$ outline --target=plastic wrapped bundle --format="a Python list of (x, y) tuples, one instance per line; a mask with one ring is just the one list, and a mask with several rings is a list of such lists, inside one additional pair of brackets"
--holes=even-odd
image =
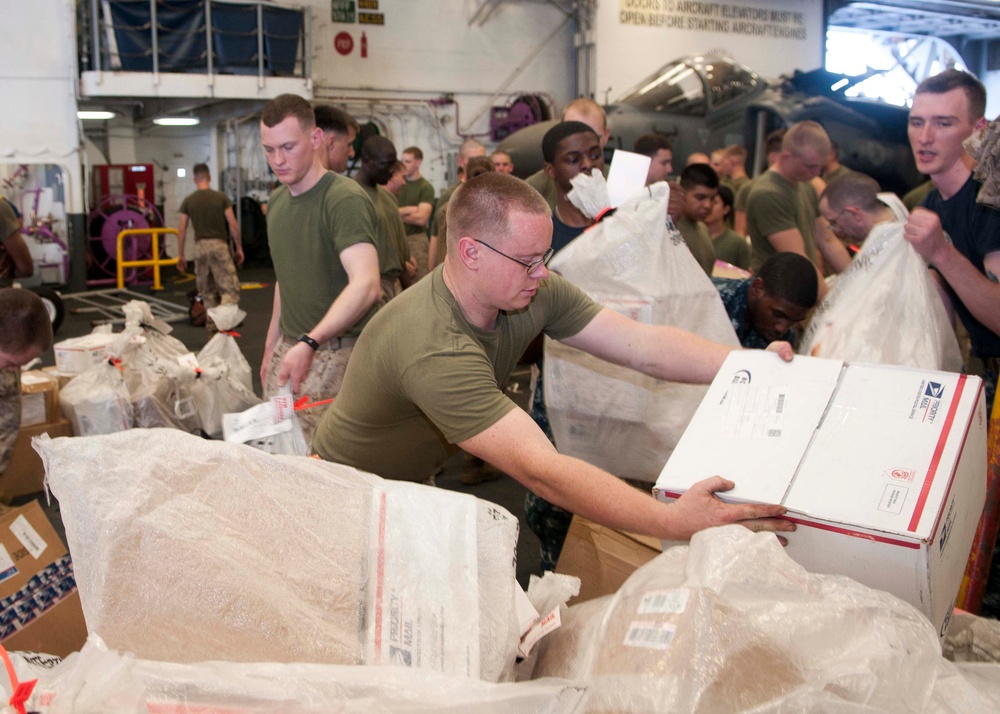
[(72, 423), (74, 435), (85, 436), (114, 433), (131, 428), (133, 423), (133, 409), (129, 393), (121, 371), (110, 363), (106, 361), (73, 378), (60, 392), (60, 407), (65, 417)]
[(43, 657), (11, 655), (19, 680), (38, 679), (38, 684), (27, 704), (28, 710), (40, 714), (147, 714), (151, 712), (225, 712), (229, 714), (259, 714), (266, 711), (287, 714), (367, 714), (380, 713), (421, 714), (509, 714), (570, 714), (578, 711), (585, 687), (578, 683), (555, 681), (496, 684), (430, 672), (380, 667), (353, 667), (315, 664), (245, 663), (221, 662), (178, 664), (137, 659), (109, 650), (99, 638), (91, 637), (82, 651), (48, 669), (35, 665)]
[(799, 350), (801, 354), (838, 359), (846, 361), (896, 365), (946, 371), (961, 371), (962, 359), (954, 332), (935, 285), (922, 259), (903, 237), (903, 222), (878, 223), (872, 230), (860, 251), (818, 307), (801, 340)]
[[(667, 225), (668, 184), (662, 182), (650, 186), (650, 195), (630, 199), (609, 217), (574, 240), (554, 258), (551, 266), (603, 305), (643, 323), (674, 326), (731, 346), (740, 346), (717, 291), (689, 251), (677, 229)], [(706, 386), (664, 382), (603, 360), (546, 338), (544, 368), (545, 403), (558, 451), (582, 459), (624, 477), (653, 483), (704, 396)]]
[(852, 711), (921, 712), (928, 705), (941, 659), (937, 633), (917, 609), (887, 593), (870, 589), (842, 576), (811, 575), (789, 558), (772, 534), (756, 534), (736, 525), (700, 531), (687, 546), (672, 548), (637, 570), (613, 597), (570, 608), (570, 613), (587, 607), (586, 616), (571, 621), (542, 641), (537, 675), (577, 676), (588, 682), (587, 712), (739, 712)]
[(203, 368), (217, 361), (228, 366), (228, 378), (243, 386), (248, 393), (253, 393), (252, 371), (250, 366), (238, 345), (232, 330), (245, 319), (246, 313), (236, 304), (225, 304), (210, 308), (207, 311), (219, 331), (211, 338), (197, 355), (199, 363)]
[(203, 440), (174, 430), (133, 430), (112, 437), (36, 440), (47, 470), (47, 483), (60, 502), (88, 629), (114, 648), (144, 658), (174, 662), (213, 660), (345, 664), (389, 664), (495, 681), (512, 676), (518, 634), (513, 595), (517, 520), (501, 508), (468, 496), (408, 483), (388, 482), (354, 469), (309, 458), (274, 456), (241, 445)]
[(127, 351), (127, 363), (122, 373), (128, 388), (133, 409), (133, 426), (140, 428), (173, 428), (192, 433), (201, 434), (202, 424), (195, 407), (193, 388), (197, 373), (189, 366), (163, 359), (140, 343)]
[(199, 371), (192, 387), (192, 394), (199, 419), (206, 434), (212, 438), (222, 438), (223, 434), (223, 414), (241, 412), (262, 402), (252, 390), (244, 385), (240, 377), (234, 378), (231, 373), (230, 365), (217, 359), (211, 359), (205, 364), (199, 364)]

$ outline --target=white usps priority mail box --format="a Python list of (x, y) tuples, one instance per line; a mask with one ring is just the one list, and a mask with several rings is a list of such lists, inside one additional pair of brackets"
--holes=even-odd
[(942, 635), (954, 605), (985, 499), (987, 462), (985, 398), (981, 379), (974, 376), (890, 366), (859, 364), (798, 356), (789, 364), (767, 351), (737, 351), (727, 358), (653, 488), (659, 500), (674, 501), (697, 481), (718, 474), (737, 483), (733, 490), (718, 495), (729, 502), (782, 503), (798, 529), (788, 535), (787, 554), (812, 572), (847, 575), (864, 584), (893, 593), (924, 612)]

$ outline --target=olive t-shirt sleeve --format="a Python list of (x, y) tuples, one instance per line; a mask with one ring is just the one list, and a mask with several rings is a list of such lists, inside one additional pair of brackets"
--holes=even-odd
[(542, 294), (547, 298), (544, 333), (553, 339), (562, 340), (578, 334), (604, 308), (592, 299), (568, 280), (555, 273), (551, 273), (546, 286), (546, 292)]
[(418, 203), (430, 203), (433, 207), (434, 201), (434, 190), (433, 185), (428, 182), (421, 185), (418, 197)]
[[(324, 206), (327, 223), (331, 227), (331, 231), (337, 251), (341, 252), (358, 243), (367, 243), (377, 246), (376, 237), (376, 228), (377, 222), (374, 205), (367, 195), (359, 187), (358, 191), (345, 191), (340, 193), (332, 200), (327, 201)], [(351, 179), (338, 178), (344, 181), (351, 181)]]
[(749, 198), (747, 208), (748, 220), (754, 224), (756, 235), (767, 236), (790, 229), (799, 230), (796, 220), (798, 205), (797, 201), (790, 201), (784, 196), (774, 191), (765, 190), (753, 192)]
[(20, 229), (20, 223), (14, 211), (5, 199), (0, 198), (0, 240), (5, 240), (12, 234)]

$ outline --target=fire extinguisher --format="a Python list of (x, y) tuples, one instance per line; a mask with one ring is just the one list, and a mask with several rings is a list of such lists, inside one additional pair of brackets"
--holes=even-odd
[(368, 53), (367, 52), (367, 37), (365, 32), (362, 32), (361, 38), (360, 51), (360, 55), (362, 58), (366, 58)]

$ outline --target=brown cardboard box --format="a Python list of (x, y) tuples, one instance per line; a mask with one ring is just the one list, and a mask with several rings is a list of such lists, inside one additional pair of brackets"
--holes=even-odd
[(625, 532), (599, 525), (579, 516), (574, 516), (556, 568), (557, 573), (572, 575), (581, 578), (580, 594), (567, 603), (571, 605), (605, 595), (613, 594), (636, 569), (661, 553), (661, 540), (654, 538)]
[(59, 407), (59, 383), (58, 378), (42, 370), (33, 370), (21, 373), (21, 396), (22, 410), (20, 426), (23, 427), (56, 422), (60, 416)]
[(0, 641), (8, 651), (33, 651), (64, 657), (82, 647), (86, 640), (87, 630), (76, 585), (70, 556), (36, 500), (27, 505), (9, 510), (0, 515)]
[(46, 374), (52, 376), (58, 380), (60, 390), (66, 387), (67, 384), (77, 375), (74, 373), (63, 372), (54, 366), (47, 366), (42, 368), (42, 371)]
[(8, 503), (17, 496), (33, 494), (43, 490), (44, 468), (41, 459), (31, 446), (32, 437), (46, 433), (53, 438), (72, 435), (71, 424), (65, 419), (60, 417), (56, 422), (20, 428), (6, 471), (0, 475), (0, 502)]

